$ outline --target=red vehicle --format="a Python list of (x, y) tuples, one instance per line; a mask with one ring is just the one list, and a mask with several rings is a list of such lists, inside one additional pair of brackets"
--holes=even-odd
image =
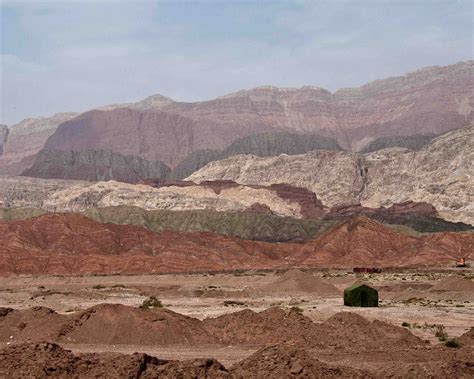
[(381, 273), (381, 269), (380, 268), (370, 267), (354, 267), (353, 269), (353, 273)]

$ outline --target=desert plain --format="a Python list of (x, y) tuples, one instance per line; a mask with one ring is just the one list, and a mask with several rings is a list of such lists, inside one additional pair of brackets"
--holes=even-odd
[[(16, 362), (16, 370), (39, 374), (54, 366), (54, 376), (71, 375), (121, 377), (151, 377), (162, 374), (166, 377), (444, 377), (470, 378), (474, 373), (474, 285), (472, 268), (415, 270), (389, 269), (374, 274), (355, 274), (348, 270), (272, 270), (149, 275), (46, 276), (21, 276), (0, 279), (0, 340), (3, 350), (0, 354), (0, 374), (11, 368), (14, 356), (24, 357)], [(369, 284), (379, 291), (379, 307), (366, 308), (343, 306), (343, 289), (357, 282)], [(143, 302), (153, 297), (161, 301), (160, 306), (143, 309)], [(446, 341), (455, 341), (457, 347), (446, 346)]]

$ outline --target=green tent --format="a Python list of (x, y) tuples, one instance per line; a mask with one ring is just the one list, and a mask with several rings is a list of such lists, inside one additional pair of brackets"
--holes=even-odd
[(378, 291), (375, 289), (365, 284), (354, 284), (344, 290), (344, 305), (349, 306), (372, 307), (378, 307)]

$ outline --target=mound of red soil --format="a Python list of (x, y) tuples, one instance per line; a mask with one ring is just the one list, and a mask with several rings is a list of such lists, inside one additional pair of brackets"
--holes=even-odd
[(61, 377), (90, 378), (94, 377), (119, 378), (155, 378), (159, 377), (170, 378), (196, 378), (200, 377), (225, 378), (231, 377), (225, 368), (218, 362), (212, 359), (199, 359), (188, 361), (168, 361), (155, 358), (145, 354), (139, 354), (125, 355), (108, 353), (82, 354), (76, 355), (53, 343), (41, 342), (42, 343), (30, 344), (26, 343), (9, 346), (0, 351), (0, 376), (5, 378), (32, 377), (36, 378), (49, 377)]
[(264, 289), (275, 293), (283, 292), (284, 293), (310, 293), (314, 295), (325, 296), (340, 296), (341, 292), (335, 286), (320, 279), (311, 274), (295, 269), (287, 271), (273, 282), (265, 286)]
[(264, 348), (258, 351), (249, 357), (239, 362), (231, 368), (231, 372), (238, 378), (328, 378), (368, 378), (372, 377), (368, 373), (345, 367), (337, 367), (328, 365), (317, 360), (305, 350), (289, 345), (276, 345)]
[(424, 343), (420, 338), (414, 335), (404, 328), (376, 320), (372, 322), (357, 314), (350, 312), (341, 312), (332, 316), (323, 323), (319, 325), (323, 332), (319, 341), (319, 346), (324, 347), (330, 346), (337, 348), (351, 349), (355, 348), (361, 350), (382, 348), (388, 346), (392, 348), (398, 347), (403, 349), (404, 348), (420, 345)]
[(404, 349), (422, 345), (422, 341), (403, 328), (378, 321), (371, 322), (360, 316), (347, 312), (337, 314), (321, 324), (316, 324), (296, 310), (284, 310), (280, 308), (271, 308), (258, 313), (248, 310), (223, 315), (218, 317), (201, 320), (185, 316), (166, 309), (143, 309), (113, 304), (102, 304), (72, 315), (60, 315), (49, 309), (39, 307), (23, 310), (0, 309), (0, 342), (37, 342), (45, 340), (70, 344), (163, 346), (216, 345), (228, 346), (241, 344), (258, 347), (282, 343), (296, 344), (310, 348), (368, 351), (379, 351), (388, 345), (393, 349)]
[(280, 308), (270, 308), (266, 310), (258, 313), (251, 310), (245, 310), (220, 316), (216, 318), (210, 318), (203, 320), (204, 325), (210, 334), (216, 336), (222, 344), (233, 344), (240, 343), (244, 344), (261, 345), (289, 342), (307, 343), (315, 337), (316, 325), (308, 318), (296, 311), (292, 310), (288, 311)]
[(473, 346), (474, 346), (474, 327), (470, 327), (472, 328), (467, 332), (462, 335), (457, 339), (462, 345)]
[(217, 339), (205, 330), (200, 320), (182, 315), (166, 309), (143, 309), (116, 304), (102, 304), (72, 315), (60, 315), (50, 309), (42, 307), (37, 307), (25, 310), (11, 310), (1, 319), (0, 328), (0, 341), (60, 341), (70, 343), (103, 344), (128, 344), (165, 346), (169, 345), (204, 344), (216, 343)]
[(154, 345), (167, 346), (165, 345), (208, 344), (215, 342), (214, 338), (203, 328), (200, 320), (179, 314), (166, 309), (142, 309), (116, 304), (102, 304), (88, 309), (72, 317), (59, 331), (59, 340), (75, 343), (100, 344), (123, 344)]
[(447, 378), (462, 378), (469, 379), (474, 377), (474, 364), (472, 360), (459, 358), (460, 357), (443, 357), (439, 355), (431, 361), (428, 360), (420, 363), (410, 363), (402, 365), (398, 364), (387, 364), (385, 368), (378, 372), (378, 377), (383, 378), (408, 378), (427, 379), (438, 378), (442, 379)]
[(33, 307), (33, 308), (22, 310), (15, 310), (8, 308), (0, 308), (0, 341), (10, 341), (10, 337), (13, 337), (12, 341), (39, 341), (46, 340), (53, 341), (57, 340), (61, 328), (67, 319), (67, 316), (58, 314), (49, 308), (43, 307)]

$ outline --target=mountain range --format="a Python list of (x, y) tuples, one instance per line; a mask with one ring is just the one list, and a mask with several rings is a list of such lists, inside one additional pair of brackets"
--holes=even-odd
[(288, 88), (262, 87), (237, 92), (212, 100), (193, 103), (178, 102), (157, 94), (136, 103), (115, 104), (80, 113), (61, 113), (50, 117), (27, 119), (10, 128), (0, 125), (0, 274), (62, 274), (123, 272), (130, 273), (179, 271), (303, 267), (344, 267), (360, 264), (388, 266), (449, 266), (455, 259), (472, 257), (474, 214), (474, 91), (473, 60), (444, 67), (430, 67), (399, 77), (379, 80), (354, 89), (343, 89), (333, 93), (317, 87)]
[[(342, 89), (333, 93), (321, 88), (308, 86), (297, 88), (260, 87), (241, 91), (212, 100), (193, 103), (177, 102), (160, 95), (154, 95), (137, 103), (112, 105), (80, 114), (64, 113), (47, 118), (29, 119), (11, 127), (0, 160), (0, 174), (17, 175), (32, 166), (39, 151), (45, 148), (51, 151), (107, 150), (127, 156), (136, 156), (151, 161), (161, 161), (172, 169), (190, 157), (196, 157), (196, 151), (225, 150), (236, 140), (264, 133), (287, 133), (319, 136), (333, 138), (346, 151), (357, 151), (367, 148), (379, 138), (385, 138), (380, 145), (386, 147), (386, 138), (439, 134), (469, 125), (473, 120), (474, 85), (473, 60), (444, 67), (428, 67), (403, 76), (374, 81), (359, 88)], [(409, 139), (400, 138), (398, 144), (408, 143)], [(274, 152), (263, 149), (262, 155)], [(202, 162), (203, 152), (197, 155)], [(302, 153), (301, 147), (296, 152)]]

